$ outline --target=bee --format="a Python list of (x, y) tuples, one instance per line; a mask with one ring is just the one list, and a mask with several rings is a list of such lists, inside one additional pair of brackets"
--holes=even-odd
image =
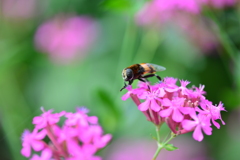
[(142, 63), (138, 64), (135, 64), (128, 67), (122, 70), (122, 76), (124, 80), (124, 85), (122, 89), (120, 91), (127, 87), (126, 81), (128, 81), (128, 85), (131, 85), (135, 79), (137, 79), (143, 82), (147, 82), (147, 78), (155, 76), (161, 81), (161, 77), (156, 74), (155, 73), (155, 72), (167, 70), (166, 69), (165, 67), (154, 64), (148, 63)]

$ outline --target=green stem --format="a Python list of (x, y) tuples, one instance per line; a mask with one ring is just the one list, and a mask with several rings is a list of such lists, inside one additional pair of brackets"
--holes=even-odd
[(150, 29), (145, 32), (144, 32), (141, 40), (141, 44), (140, 45), (137, 53), (133, 61), (135, 63), (140, 63), (144, 59), (145, 62), (150, 62), (152, 61), (154, 57), (158, 47), (162, 40), (158, 33), (155, 30), (151, 29)]
[(156, 126), (157, 138), (157, 143), (158, 147), (152, 159), (152, 160), (156, 160), (156, 159), (160, 152), (165, 146), (167, 144), (174, 138), (176, 137), (176, 135), (172, 133), (170, 138), (164, 142), (162, 144), (160, 141), (160, 135), (159, 131), (160, 127)]
[(127, 18), (127, 22), (123, 39), (122, 45), (120, 49), (120, 54), (117, 67), (116, 78), (114, 85), (114, 88), (119, 88), (119, 85), (117, 79), (119, 79), (119, 71), (121, 74), (122, 69), (127, 65), (131, 64), (131, 60), (133, 56), (134, 52), (134, 48), (136, 39), (136, 27), (134, 23), (133, 18), (130, 14), (129, 16), (125, 17)]
[(216, 16), (214, 12), (211, 8), (206, 8), (207, 13), (208, 13), (211, 18), (217, 25), (215, 29), (216, 34), (218, 37), (220, 41), (220, 42), (226, 51), (227, 54), (232, 61), (236, 64), (238, 63), (236, 57), (236, 55), (238, 51), (237, 47), (235, 46), (227, 34), (224, 30), (221, 24)]
[[(217, 25), (217, 26), (215, 30), (216, 34), (218, 37), (220, 42), (225, 50), (226, 56), (233, 62), (233, 66), (237, 71), (234, 75), (235, 83), (237, 87), (237, 91), (238, 90), (240, 89), (240, 80), (239, 82), (240, 77), (238, 73), (239, 73), (239, 59), (238, 54), (239, 56), (239, 51), (238, 49), (230, 38), (229, 36), (224, 29), (221, 22), (219, 21), (214, 12), (211, 8), (208, 8), (207, 11), (211, 18)], [(224, 59), (225, 55), (222, 54), (221, 56), (223, 60), (223, 61), (227, 67), (228, 69), (228, 64), (226, 64), (225, 57)]]

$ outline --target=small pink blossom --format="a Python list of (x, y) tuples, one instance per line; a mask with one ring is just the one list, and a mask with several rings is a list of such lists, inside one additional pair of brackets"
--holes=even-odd
[(189, 93), (189, 89), (185, 87), (191, 82), (188, 81), (180, 80), (181, 87), (180, 85), (179, 89), (181, 90), (181, 94), (184, 95), (188, 95)]
[(166, 98), (162, 100), (162, 106), (166, 106), (167, 108), (163, 110), (162, 110), (159, 112), (161, 117), (168, 117), (172, 115), (172, 119), (176, 122), (180, 122), (182, 121), (184, 117), (182, 113), (181, 114), (181, 109), (183, 106), (184, 102), (184, 98), (176, 98), (171, 101), (168, 99)]
[(202, 141), (204, 137), (203, 138), (203, 134), (202, 132), (203, 130), (205, 134), (210, 135), (212, 134), (212, 130), (209, 118), (202, 116), (201, 114), (197, 115), (194, 113), (192, 113), (191, 116), (192, 117), (194, 121), (190, 120), (183, 120), (182, 123), (183, 128), (187, 130), (194, 130), (193, 134), (193, 138), (198, 141)]
[(44, 148), (45, 144), (43, 141), (40, 141), (46, 136), (46, 132), (47, 131), (43, 130), (39, 132), (37, 128), (35, 128), (32, 133), (28, 130), (25, 130), (22, 136), (22, 145), (23, 147), (21, 151), (21, 154), (25, 156), (25, 157), (29, 157), (31, 153), (31, 148), (36, 151), (40, 151)]
[(138, 107), (140, 111), (145, 111), (149, 109), (149, 108), (152, 109), (152, 110), (158, 112), (156, 111), (160, 111), (161, 107), (159, 105), (156, 100), (158, 99), (158, 94), (157, 90), (152, 90), (148, 91), (144, 92), (145, 93), (141, 95), (141, 99), (145, 99), (145, 102), (141, 103)]
[(35, 124), (37, 129), (45, 128), (46, 126), (55, 124), (59, 122), (61, 115), (62, 117), (65, 113), (65, 111), (58, 113), (52, 114), (53, 110), (45, 111), (44, 111), (43, 107), (42, 109), (44, 113), (40, 116), (37, 116), (33, 118), (33, 124)]
[(220, 127), (219, 123), (218, 123), (214, 120), (220, 119), (223, 125), (225, 125), (225, 123), (222, 119), (221, 117), (221, 113), (219, 112), (223, 111), (227, 111), (224, 108), (222, 103), (220, 102), (218, 106), (212, 105), (212, 103), (210, 101), (206, 100), (202, 100), (201, 104), (200, 105), (203, 110), (202, 110), (198, 108), (196, 111), (197, 111), (201, 114), (205, 116), (210, 118), (212, 121), (213, 125), (219, 129)]

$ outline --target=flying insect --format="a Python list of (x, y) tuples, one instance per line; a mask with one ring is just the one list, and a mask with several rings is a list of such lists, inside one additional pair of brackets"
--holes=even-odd
[(147, 82), (147, 79), (145, 78), (149, 78), (155, 76), (161, 81), (161, 77), (156, 74), (155, 73), (159, 71), (163, 71), (167, 69), (166, 68), (162, 66), (154, 64), (148, 63), (142, 63), (138, 64), (135, 64), (128, 67), (122, 70), (122, 76), (124, 80), (124, 84), (123, 88), (120, 91), (127, 87), (126, 81), (128, 81), (128, 85), (131, 85), (135, 79), (137, 79), (143, 82)]

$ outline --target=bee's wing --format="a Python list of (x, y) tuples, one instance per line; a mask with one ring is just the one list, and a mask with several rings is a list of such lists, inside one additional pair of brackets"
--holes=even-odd
[(153, 66), (156, 71), (156, 72), (161, 71), (167, 70), (166, 69), (166, 68), (162, 66), (150, 63), (147, 63), (152, 66)]

